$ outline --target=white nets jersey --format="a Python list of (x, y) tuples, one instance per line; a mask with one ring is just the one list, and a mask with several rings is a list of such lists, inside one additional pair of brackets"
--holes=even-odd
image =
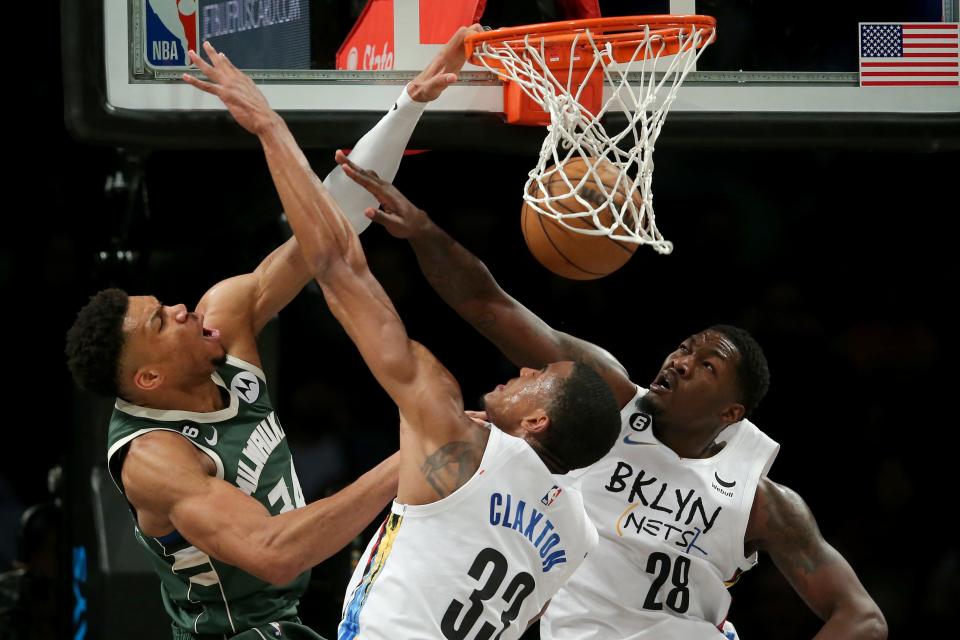
[(637, 408), (637, 402), (647, 391), (643, 389), (623, 408), (621, 435), (608, 455), (579, 475), (587, 511), (600, 532), (601, 543), (553, 600), (540, 624), (543, 640), (640, 639), (674, 640), (723, 639), (720, 631), (731, 601), (727, 588), (744, 571), (756, 564), (756, 554), (744, 557), (744, 537), (758, 482), (766, 475), (780, 447), (747, 420), (728, 426), (716, 440), (727, 443), (721, 451), (708, 459), (682, 459), (654, 437), (651, 417)]
[(525, 441), (492, 427), (479, 469), (469, 481), (452, 494), (430, 505), (393, 504), (391, 512), (368, 546), (355, 571), (346, 592), (338, 640), (394, 640), (398, 638), (466, 640), (499, 638), (505, 640), (516, 639), (595, 546), (599, 536), (587, 516), (581, 495), (551, 473)]

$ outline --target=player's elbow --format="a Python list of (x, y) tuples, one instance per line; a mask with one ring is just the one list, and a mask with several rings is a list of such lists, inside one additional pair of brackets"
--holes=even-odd
[(874, 606), (872, 610), (866, 613), (863, 625), (862, 626), (863, 632), (860, 637), (866, 640), (886, 640), (888, 636), (888, 629), (886, 620), (879, 608)]
[(368, 274), (369, 270), (364, 253), (359, 243), (345, 242), (335, 251), (331, 250), (319, 252), (308, 262), (312, 275), (321, 283), (334, 283), (338, 281), (355, 281), (358, 277), (362, 278)]
[(270, 574), (263, 580), (274, 586), (284, 586), (290, 584), (302, 573), (298, 570), (287, 569), (289, 570), (277, 570), (270, 573)]
[(302, 554), (292, 551), (289, 541), (285, 540), (275, 518), (270, 518), (268, 523), (260, 528), (247, 547), (249, 554), (249, 561), (241, 568), (263, 581), (275, 586), (290, 584), (307, 567), (303, 565), (304, 559)]
[(289, 554), (283, 553), (273, 553), (267, 552), (262, 555), (256, 567), (249, 571), (257, 578), (274, 586), (281, 586), (286, 585), (294, 581), (304, 569), (300, 566), (298, 561)]
[(310, 273), (317, 281), (322, 282), (326, 279), (327, 273), (333, 259), (329, 253), (322, 251), (316, 252), (305, 252), (304, 257), (307, 263)]
[(429, 362), (433, 360), (432, 354), (421, 344), (409, 338), (402, 323), (385, 323), (382, 329), (384, 336), (384, 344), (389, 345), (381, 351), (381, 362), (383, 371), (393, 380), (402, 384), (411, 384), (423, 370), (420, 365), (425, 361)]
[(861, 632), (856, 636), (865, 640), (885, 640), (888, 636), (888, 627), (884, 616), (876, 602), (869, 595), (864, 592), (862, 596), (858, 601), (858, 617), (860, 622), (858, 626)]
[(362, 247), (355, 233), (343, 239), (343, 250), (339, 257), (344, 265), (356, 275), (362, 276), (369, 273), (369, 267)]
[(848, 631), (844, 636), (861, 640), (886, 640), (888, 633), (887, 623), (877, 604), (865, 595), (858, 603), (852, 603), (847, 607), (837, 611), (835, 616), (844, 621), (842, 625)]

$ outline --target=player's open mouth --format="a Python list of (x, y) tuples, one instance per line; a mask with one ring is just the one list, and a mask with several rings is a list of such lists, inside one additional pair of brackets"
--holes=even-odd
[(650, 386), (650, 390), (659, 393), (668, 393), (672, 391), (674, 386), (674, 382), (671, 376), (665, 371), (663, 371), (658, 375)]
[(218, 329), (209, 329), (203, 326), (202, 330), (202, 334), (205, 339), (212, 339), (214, 340), (219, 339), (220, 334)]

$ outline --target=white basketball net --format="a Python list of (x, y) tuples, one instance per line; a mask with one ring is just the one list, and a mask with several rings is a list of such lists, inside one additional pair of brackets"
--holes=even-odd
[[(668, 112), (686, 75), (693, 70), (700, 55), (713, 38), (714, 28), (684, 24), (679, 33), (678, 54), (665, 56), (664, 37), (648, 26), (637, 27), (637, 46), (628, 62), (616, 62), (609, 43), (596, 44), (588, 28), (573, 35), (569, 57), (594, 55), (587, 77), (601, 69), (612, 92), (595, 115), (579, 104), (585, 82), (575, 83), (572, 70), (558, 78), (547, 64), (543, 36), (528, 36), (509, 42), (480, 43), (473, 54), (487, 69), (518, 84), (529, 97), (541, 105), (551, 118), (536, 167), (529, 172), (523, 199), (539, 214), (548, 216), (572, 231), (589, 235), (606, 235), (619, 241), (651, 245), (658, 253), (671, 253), (673, 244), (663, 238), (656, 225), (652, 194), (653, 150)], [(619, 110), (626, 116), (627, 126), (611, 135), (600, 121), (607, 113)], [(581, 157), (589, 170), (575, 182), (560, 170), (566, 161)], [(590, 202), (579, 191), (588, 180), (602, 190), (603, 201), (592, 195)], [(619, 170), (615, 186), (609, 189), (600, 176), (612, 176), (608, 162)], [(571, 212), (559, 203), (569, 204), (574, 197), (583, 211)], [(587, 219), (571, 225), (573, 218)]]

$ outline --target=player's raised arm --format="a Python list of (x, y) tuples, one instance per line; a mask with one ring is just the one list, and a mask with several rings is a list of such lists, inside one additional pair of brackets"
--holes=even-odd
[[(265, 324), (295, 297), (312, 276), (302, 257), (295, 238), (291, 238), (268, 255), (252, 272), (227, 279), (214, 285), (203, 297), (197, 309), (206, 316), (210, 325), (219, 328), (221, 338), (229, 353), (259, 365), (255, 339)], [(356, 143), (351, 152), (351, 156), (391, 178), (396, 174), (405, 148), (427, 103), (437, 98), (454, 79), (464, 62), (463, 41), (466, 34), (479, 27), (460, 28), (426, 68), (404, 88), (394, 104), (373, 128)], [(230, 61), (205, 43), (210, 64), (190, 51), (191, 60), (214, 82), (205, 82), (188, 74), (184, 74), (184, 81), (204, 91), (217, 95), (240, 124), (252, 131), (259, 121), (268, 120), (272, 111), (259, 89), (243, 74), (226, 74)], [(324, 183), (340, 204), (351, 225), (360, 233), (371, 222), (364, 214), (365, 209), (377, 203), (372, 195), (345, 175), (339, 165), (324, 179)]]
[[(190, 83), (221, 98), (241, 126), (259, 137), (274, 182), (309, 271), (320, 283), (330, 308), (357, 345), (372, 372), (412, 425), (429, 424), (442, 432), (446, 426), (457, 429), (470, 422), (462, 413), (462, 395), (455, 381), (427, 350), (411, 341), (392, 303), (369, 270), (356, 231), (342, 214), (340, 207), (314, 173), (285, 123), (269, 106), (250, 78), (234, 67), (225, 56), (206, 43), (207, 52), (214, 64), (202, 66), (211, 83), (193, 78)], [(448, 83), (450, 78), (441, 78), (436, 81)], [(204, 61), (194, 56), (198, 65)]]
[(336, 159), (351, 177), (375, 195), (381, 204), (381, 209), (369, 209), (366, 214), (396, 237), (408, 239), (413, 247), (422, 271), (434, 290), (462, 317), (489, 340), (516, 365), (539, 368), (551, 362), (572, 360), (588, 364), (605, 378), (621, 407), (636, 394), (636, 388), (629, 380), (626, 370), (609, 352), (593, 344), (554, 329), (501, 288), (485, 265), (431, 220), (426, 213), (415, 206), (392, 185), (373, 172), (360, 167), (339, 153)]

